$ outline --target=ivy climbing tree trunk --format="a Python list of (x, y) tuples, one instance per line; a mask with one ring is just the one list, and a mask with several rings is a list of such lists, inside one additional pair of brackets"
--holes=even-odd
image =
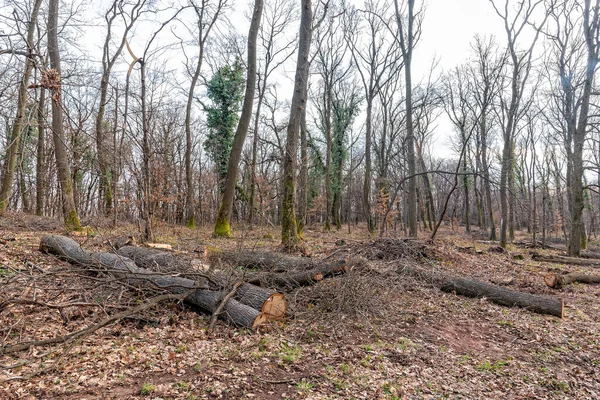
[(27, 52), (22, 79), (19, 85), (18, 94), (16, 115), (13, 123), (9, 140), (6, 152), (6, 156), (2, 178), (2, 185), (0, 189), (0, 211), (6, 210), (10, 196), (12, 188), (17, 158), (21, 145), (21, 136), (24, 124), (27, 100), (27, 90), (34, 65), (33, 57), (34, 37), (38, 14), (42, 1), (36, 0), (33, 7), (27, 30)]
[(254, 97), (256, 86), (256, 79), (257, 63), (256, 59), (257, 47), (257, 38), (261, 20), (263, 7), (263, 0), (255, 0), (253, 14), (249, 30), (248, 41), (248, 52), (246, 88), (240, 119), (234, 138), (228, 164), (226, 179), (221, 203), (218, 213), (213, 234), (214, 237), (232, 237), (230, 225), (230, 221), (235, 193), (239, 164), (245, 140), (251, 119), (252, 115)]
[(73, 190), (73, 183), (71, 177), (67, 148), (65, 142), (62, 109), (60, 103), (61, 97), (60, 70), (60, 58), (57, 33), (59, 0), (49, 0), (48, 28), (47, 30), (48, 40), (48, 53), (51, 67), (56, 71), (56, 80), (54, 84), (52, 100), (52, 127), (59, 184), (61, 189), (64, 218), (66, 228), (72, 230), (77, 230), (81, 228), (79, 219), (75, 205)]
[(287, 134), (283, 164), (284, 169), (283, 182), (282, 215), (281, 223), (282, 227), (282, 245), (285, 251), (295, 251), (299, 245), (299, 238), (295, 210), (295, 195), (297, 160), (297, 154), (299, 130), (303, 113), (307, 102), (307, 87), (309, 75), (310, 57), (310, 47), (312, 36), (312, 0), (301, 0), (301, 16), (299, 34), (298, 56), (295, 75), (294, 88), (290, 110), (290, 116), (287, 128)]

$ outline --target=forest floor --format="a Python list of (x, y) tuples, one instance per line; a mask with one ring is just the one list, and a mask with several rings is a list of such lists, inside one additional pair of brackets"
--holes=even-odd
[[(593, 272), (593, 268), (533, 262), (528, 249), (511, 245), (507, 254), (486, 250), (495, 244), (486, 241), (483, 233), (464, 234), (446, 227), (433, 244), (426, 244), (427, 261), (419, 260), (392, 238), (377, 242), (355, 226), (349, 234), (346, 226), (339, 232), (325, 232), (319, 227), (305, 231), (306, 244), (313, 258), (322, 258), (339, 251), (368, 258), (371, 274), (358, 270), (287, 293), (291, 316), (282, 322), (253, 332), (218, 323), (215, 332), (207, 333), (209, 317), (178, 304), (163, 304), (138, 318), (124, 319), (77, 341), (0, 355), (0, 398), (45, 399), (425, 399), (451, 398), (468, 399), (600, 399), (600, 285), (572, 284), (560, 290), (549, 289), (543, 282), (544, 273), (561, 270)], [(63, 233), (58, 222), (48, 219), (9, 214), (0, 218), (0, 303), (11, 298), (34, 298), (41, 303), (92, 302), (82, 295), (101, 291), (90, 277), (75, 272), (69, 265), (38, 251), (40, 237), (47, 233)], [(559, 296), (565, 300), (565, 317), (560, 319), (519, 309), (498, 306), (483, 299), (471, 299), (443, 292), (426, 283), (394, 272), (403, 263), (434, 265), (453, 274), (467, 276), (526, 292)], [(104, 298), (105, 309), (83, 305), (60, 310), (36, 305), (0, 305), (0, 333), (2, 347), (25, 341), (65, 335), (99, 321), (128, 296), (121, 292)], [(161, 226), (156, 228), (157, 242), (173, 244), (174, 249), (192, 254), (208, 245), (226, 248), (259, 248), (277, 251), (279, 239), (274, 229), (237, 230), (238, 240), (210, 240), (210, 229)], [(99, 228), (97, 237), (75, 237), (86, 248), (107, 248), (105, 240), (126, 233), (136, 233), (133, 225), (115, 229)], [(18, 274), (44, 276), (28, 286), (19, 285)], [(561, 250), (535, 250), (542, 253), (559, 254)]]

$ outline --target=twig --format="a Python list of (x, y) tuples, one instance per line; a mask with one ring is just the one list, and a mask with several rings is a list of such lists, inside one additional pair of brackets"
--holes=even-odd
[(214, 313), (212, 314), (209, 325), (208, 330), (209, 333), (213, 331), (217, 320), (219, 315), (229, 300), (234, 296), (238, 288), (245, 282), (241, 281), (237, 281), (233, 286), (232, 290), (225, 296), (218, 306)]
[(147, 309), (163, 301), (176, 299), (181, 300), (185, 298), (192, 291), (178, 294), (166, 294), (157, 296), (136, 307), (128, 309), (107, 318), (96, 324), (87, 327), (81, 330), (59, 337), (37, 341), (33, 341), (6, 346), (0, 348), (0, 354), (6, 354), (20, 351), (27, 350), (31, 347), (36, 347), (67, 342), (70, 340), (79, 338), (92, 333), (101, 328), (118, 321), (130, 315), (138, 313)]

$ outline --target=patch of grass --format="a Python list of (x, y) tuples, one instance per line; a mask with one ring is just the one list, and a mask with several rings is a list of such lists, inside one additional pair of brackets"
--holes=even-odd
[(179, 346), (175, 349), (175, 353), (179, 354), (183, 353), (187, 350), (187, 346), (185, 345), (181, 345)]
[(296, 386), (298, 390), (299, 390), (304, 393), (305, 392), (309, 392), (314, 388), (314, 384), (312, 383), (311, 383), (303, 378), (300, 382), (298, 382)]
[(472, 358), (468, 355), (464, 355), (458, 358), (457, 363), (458, 365), (462, 365), (472, 360)]
[(298, 346), (291, 345), (284, 342), (281, 346), (281, 351), (280, 356), (281, 360), (287, 363), (293, 363), (299, 359), (303, 350)]
[(500, 320), (499, 322), (498, 320), (498, 325), (501, 326), (514, 326), (514, 323), (511, 321), (504, 320)]
[(400, 350), (405, 350), (411, 347), (414, 347), (414, 345), (411, 340), (407, 338), (402, 337), (397, 340), (397, 345)]
[(368, 355), (360, 361), (360, 364), (365, 368), (370, 366), (372, 357), (369, 355)]
[(368, 352), (369, 352), (373, 351), (373, 347), (371, 345), (367, 344), (359, 346), (364, 350)]
[(140, 391), (140, 395), (145, 396), (149, 395), (155, 391), (155, 387), (153, 384), (149, 383), (143, 383)]
[(197, 363), (193, 367), (194, 372), (199, 373), (202, 371), (202, 367), (201, 365)]
[(478, 363), (475, 367), (476, 370), (482, 372), (495, 372), (500, 370), (504, 367), (508, 365), (508, 362), (503, 360), (499, 360), (492, 363), (490, 361), (486, 360), (485, 361)]
[(344, 374), (348, 374), (350, 372), (350, 368), (348, 364), (345, 362), (344, 361), (341, 365), (341, 369)]
[(568, 382), (560, 381), (559, 381), (555, 379), (552, 379), (548, 380), (543, 380), (540, 382), (540, 386), (544, 387), (550, 390), (557, 392), (565, 392), (569, 391), (569, 386)]
[(186, 382), (180, 381), (182, 382), (177, 382), (174, 384), (173, 385), (174, 388), (182, 390), (189, 390), (189, 386)]

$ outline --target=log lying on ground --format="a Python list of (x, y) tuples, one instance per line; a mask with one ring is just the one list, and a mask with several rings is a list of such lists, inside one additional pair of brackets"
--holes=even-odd
[(402, 274), (408, 274), (413, 276), (420, 280), (426, 281), (446, 292), (455, 293), (462, 296), (476, 298), (486, 298), (492, 302), (503, 306), (512, 307), (517, 306), (537, 313), (553, 315), (558, 317), (563, 318), (564, 314), (564, 301), (560, 299), (549, 296), (543, 296), (512, 290), (499, 286), (475, 280), (451, 276), (440, 272), (418, 267), (407, 266), (403, 266), (397, 269), (397, 273)]
[[(46, 235), (40, 241), (40, 251), (55, 255), (75, 265), (97, 271), (101, 271), (109, 273), (129, 284), (142, 287), (162, 289), (175, 294), (191, 292), (184, 300), (189, 303), (211, 313), (216, 310), (224, 293), (199, 287), (194, 280), (159, 273), (143, 268), (138, 267), (134, 262), (127, 258), (115, 254), (102, 252), (98, 253), (89, 253), (83, 250), (78, 243), (67, 237), (56, 235)], [(251, 307), (232, 299), (226, 303), (220, 316), (231, 324), (251, 328), (256, 328), (269, 320), (265, 315)]]
[(537, 261), (554, 263), (563, 264), (567, 264), (581, 266), (586, 266), (600, 268), (600, 260), (571, 257), (555, 255), (544, 255), (537, 253), (531, 253), (533, 260)]
[[(255, 269), (266, 270), (270, 272), (294, 272), (319, 269), (319, 268), (332, 269), (338, 268), (341, 260), (326, 260), (304, 257), (296, 257), (280, 254), (274, 252), (258, 251), (229, 251), (211, 248), (206, 250), (206, 256), (211, 265), (222, 263), (236, 267), (242, 267), (248, 269)], [(360, 262), (360, 260), (347, 259), (349, 260), (343, 260), (348, 269), (355, 263)]]
[(588, 259), (596, 259), (600, 260), (600, 253), (596, 252), (588, 251), (582, 251), (580, 255), (581, 258)]
[[(179, 273), (186, 277), (186, 271), (190, 269), (191, 260), (171, 253), (142, 247), (125, 246), (117, 250), (117, 254), (128, 258), (135, 262), (139, 267), (173, 273)], [(283, 294), (248, 283), (243, 283), (238, 288), (233, 298), (242, 303), (261, 311), (266, 316), (270, 319), (279, 319), (283, 318), (287, 310), (287, 302)], [(216, 290), (228, 287), (233, 279), (222, 273), (211, 273), (204, 270), (211, 282), (204, 278), (199, 280)]]
[[(266, 287), (275, 287), (284, 290), (290, 290), (302, 286), (309, 286), (326, 278), (347, 273), (350, 268), (348, 263), (344, 260), (338, 260), (334, 262), (328, 262), (321, 266), (313, 268), (309, 270), (294, 272), (293, 271), (281, 273), (256, 273), (246, 274), (246, 281)], [(352, 265), (356, 265), (354, 262)]]
[(600, 275), (593, 275), (581, 273), (569, 273), (564, 275), (556, 274), (548, 274), (544, 276), (544, 281), (547, 286), (558, 289), (562, 287), (576, 282), (589, 284), (596, 283), (600, 283)]

